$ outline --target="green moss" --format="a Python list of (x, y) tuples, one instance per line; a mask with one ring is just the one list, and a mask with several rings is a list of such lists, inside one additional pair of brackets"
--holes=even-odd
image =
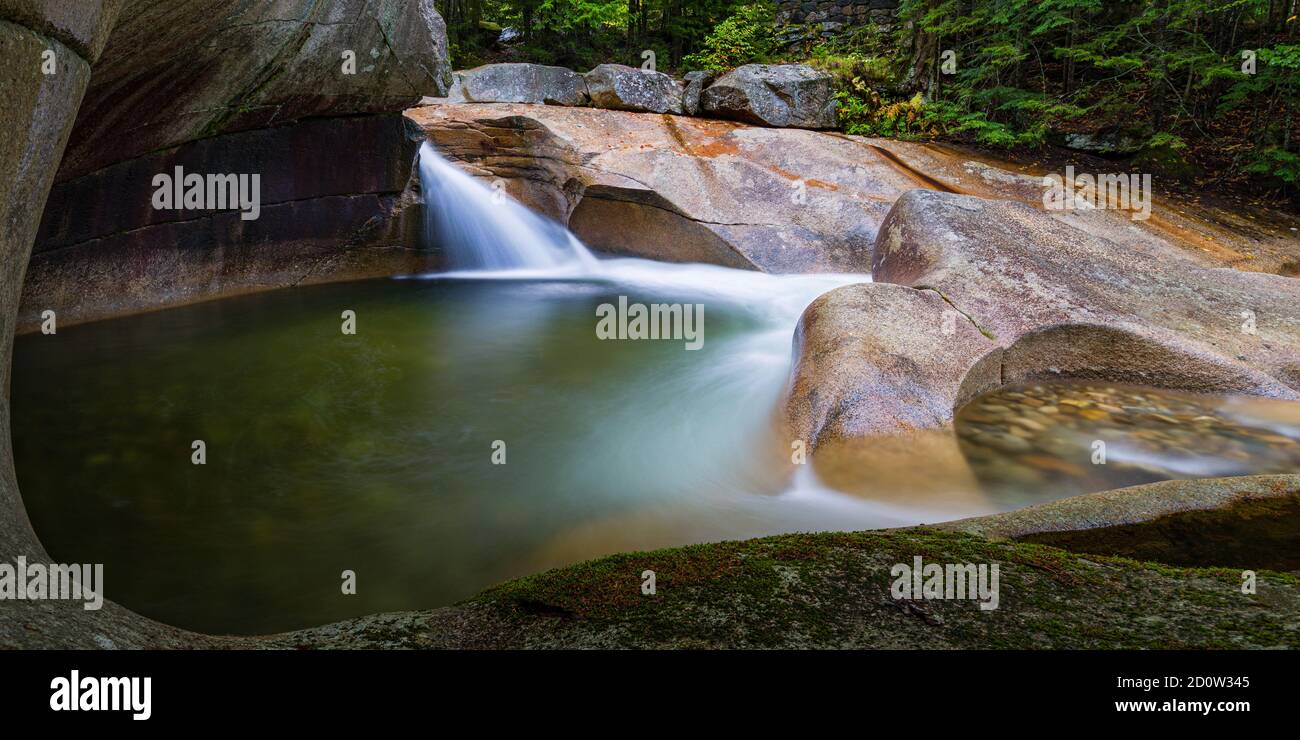
[[(520, 579), (489, 590), (469, 603), (498, 615), (514, 641), (525, 635), (529, 644), (583, 644), (599, 638), (618, 646), (661, 647), (775, 647), (1220, 648), (1300, 646), (1300, 583), (1292, 574), (1259, 572), (1259, 589), (1268, 599), (1239, 594), (1239, 571), (1174, 567), (1113, 557), (1081, 555), (1040, 544), (990, 541), (974, 535), (917, 528), (879, 532), (799, 534), (618, 555)], [(983, 612), (974, 601), (944, 600), (900, 602), (890, 597), (891, 567), (920, 555), (926, 563), (997, 563), (1001, 573), (999, 609)], [(657, 593), (643, 595), (641, 573), (655, 571)]]

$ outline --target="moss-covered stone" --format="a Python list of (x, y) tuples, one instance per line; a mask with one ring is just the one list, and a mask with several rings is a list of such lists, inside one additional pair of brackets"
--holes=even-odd
[[(382, 615), (266, 639), (266, 647), (709, 648), (1300, 648), (1300, 581), (1295, 574), (1259, 571), (1255, 594), (1242, 594), (1240, 570), (1176, 568), (1118, 558), (1085, 556), (1037, 544), (991, 541), (974, 535), (919, 528), (878, 532), (799, 534), (613, 556), (508, 582), (461, 605), (431, 612)], [(926, 563), (998, 563), (1000, 570), (999, 608), (983, 612), (974, 600), (899, 601), (891, 597), (891, 567), (920, 555)], [(656, 573), (656, 595), (642, 594), (642, 572)]]

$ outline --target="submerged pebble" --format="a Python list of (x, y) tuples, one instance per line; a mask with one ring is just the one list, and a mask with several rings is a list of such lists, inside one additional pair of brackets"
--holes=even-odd
[(1238, 413), (1233, 399), (1140, 387), (1070, 383), (1037, 383), (1000, 389), (975, 399), (960, 411), (955, 425), (961, 446), (979, 480), (990, 492), (1012, 494), (1053, 485), (1062, 496), (1173, 478), (1293, 472), (1300, 470), (1300, 440), (1287, 431), (1300, 428), (1300, 402), (1252, 400), (1255, 405), (1266, 405), (1268, 417), (1294, 420), (1293, 428)]

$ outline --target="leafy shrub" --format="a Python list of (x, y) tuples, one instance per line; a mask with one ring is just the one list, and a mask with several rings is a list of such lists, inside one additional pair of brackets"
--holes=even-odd
[(706, 38), (700, 51), (686, 56), (683, 61), (686, 67), (693, 69), (725, 71), (745, 64), (769, 61), (775, 45), (775, 3), (756, 2), (741, 6), (730, 16), (716, 26)]

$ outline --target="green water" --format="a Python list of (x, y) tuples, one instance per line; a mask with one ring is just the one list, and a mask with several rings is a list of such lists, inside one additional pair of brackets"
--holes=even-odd
[[(33, 525), (52, 557), (64, 562), (104, 562), (107, 597), (150, 617), (200, 631), (247, 633), (287, 630), (370, 613), (447, 605), (507, 578), (618, 551), (790, 531), (897, 523), (896, 518), (782, 494), (782, 475), (768, 471), (769, 423), (788, 369), (790, 329), (743, 305), (709, 302), (704, 349), (686, 352), (681, 341), (598, 341), (594, 307), (623, 295), (646, 302), (671, 300), (598, 283), (382, 280), (283, 291), (180, 308), (20, 338), (15, 347), (13, 425), (18, 476)], [(356, 311), (357, 334), (342, 334), (342, 311)], [(192, 441), (206, 442), (206, 465), (192, 464)], [(356, 572), (357, 594), (341, 593), (344, 570)], [(505, 465), (492, 464), (495, 440), (505, 442)]]
[[(1157, 479), (1300, 470), (1300, 404), (1200, 397), (1124, 387), (1057, 384), (1005, 388), (978, 399), (958, 415), (956, 433), (965, 461), (911, 448), (846, 457), (857, 486), (819, 479), (806, 466), (791, 478), (789, 443), (775, 438), (773, 420), (789, 371), (792, 332), (801, 308), (836, 281), (814, 275), (782, 278), (719, 268), (614, 261), (605, 270), (631, 280), (381, 280), (280, 291), (23, 336), (15, 344), (12, 427), (19, 482), (35, 529), (52, 557), (61, 562), (103, 563), (106, 597), (149, 617), (197, 631), (256, 634), (300, 628), (377, 612), (431, 608), (451, 604), (506, 579), (610, 553), (791, 532), (900, 526), (1002, 511), (1063, 496)], [(595, 334), (596, 307), (625, 295), (633, 302), (705, 302), (705, 347), (687, 352), (682, 341), (600, 341)], [(1090, 460), (1094, 441), (1106, 440), (1110, 457), (1104, 466)], [(343, 311), (356, 312), (357, 334), (341, 333)], [(206, 442), (206, 465), (192, 464), (193, 441)], [(356, 573), (356, 594), (343, 594), (343, 571)], [(493, 464), (494, 441), (504, 442), (505, 464)]]

